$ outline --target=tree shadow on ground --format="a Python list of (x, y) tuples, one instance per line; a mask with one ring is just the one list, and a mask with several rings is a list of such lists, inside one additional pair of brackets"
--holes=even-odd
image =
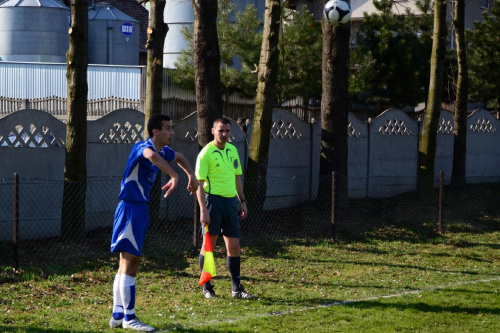
[(373, 300), (369, 300), (365, 301), (360, 301), (344, 304), (345, 306), (363, 309), (373, 309), (375, 308), (383, 310), (395, 310), (404, 311), (409, 310), (421, 312), (447, 313), (479, 314), (485, 314), (500, 315), (500, 309), (493, 307), (464, 307), (456, 305), (449, 306), (435, 305), (431, 305), (424, 302), (408, 303), (406, 304), (385, 302)]

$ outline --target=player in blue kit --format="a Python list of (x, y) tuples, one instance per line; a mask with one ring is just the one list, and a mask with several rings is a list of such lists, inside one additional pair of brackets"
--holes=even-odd
[(155, 328), (145, 324), (137, 318), (134, 311), (135, 299), (135, 280), (139, 268), (142, 246), (149, 224), (149, 212), (148, 203), (150, 199), (149, 193), (159, 170), (166, 172), (171, 178), (167, 184), (161, 188), (167, 190), (164, 196), (168, 197), (178, 186), (178, 175), (166, 161), (175, 161), (189, 177), (187, 189), (191, 194), (196, 192), (199, 184), (189, 163), (185, 157), (167, 146), (174, 134), (170, 117), (165, 115), (155, 115), (150, 118), (147, 127), (149, 136), (147, 140), (136, 143), (130, 153), (122, 181), (119, 197), (120, 201), (116, 209), (111, 242), (111, 252), (120, 252), (119, 268), (114, 280), (113, 289), (113, 312), (109, 323), (111, 328), (120, 327), (141, 331), (154, 331)]

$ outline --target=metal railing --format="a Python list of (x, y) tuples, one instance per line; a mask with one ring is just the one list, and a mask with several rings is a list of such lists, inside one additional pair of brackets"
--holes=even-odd
[[(32, 109), (44, 111), (52, 115), (57, 118), (66, 119), (67, 105), (66, 98), (54, 96), (43, 98), (27, 99), (7, 98), (0, 96), (0, 117), (4, 116), (23, 109)], [(124, 108), (133, 109), (144, 112), (144, 108), (143, 101), (113, 97), (109, 97), (93, 100), (88, 100), (87, 105), (87, 116), (90, 118), (99, 118), (115, 110)], [(163, 98), (162, 108), (162, 112), (169, 115), (174, 119), (183, 119), (197, 110), (196, 101), (185, 100), (174, 97)], [(253, 119), (255, 108), (255, 104), (237, 103), (231, 103), (228, 105), (224, 105), (224, 115), (233, 119), (243, 118), (246, 119)], [(307, 107), (299, 105), (283, 107), (288, 109), (300, 119), (306, 121), (319, 120), (320, 116), (320, 112), (319, 108)]]

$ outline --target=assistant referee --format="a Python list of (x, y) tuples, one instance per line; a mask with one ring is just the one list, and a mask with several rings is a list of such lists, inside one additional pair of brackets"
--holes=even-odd
[[(219, 118), (214, 121), (212, 132), (214, 139), (201, 150), (196, 160), (195, 174), (200, 184), (197, 192), (197, 196), (200, 207), (200, 220), (203, 225), (208, 225), (212, 245), (215, 246), (218, 235), (222, 234), (225, 242), (227, 253), (227, 265), (232, 281), (232, 298), (238, 298), (249, 299), (257, 297), (245, 291), (240, 281), (240, 221), (247, 216), (247, 207), (241, 179), (242, 170), (239, 156), (236, 147), (228, 142), (231, 135), (231, 122), (225, 118)], [(207, 298), (217, 297), (210, 281), (202, 286), (203, 295)], [(205, 239), (204, 237), (199, 259), (200, 272), (203, 268), (204, 258)]]

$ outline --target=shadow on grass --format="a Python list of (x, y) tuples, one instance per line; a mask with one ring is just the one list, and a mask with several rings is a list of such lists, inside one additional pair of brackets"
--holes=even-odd
[(291, 300), (288, 298), (259, 298), (259, 302), (264, 306), (282, 306), (280, 305), (289, 306), (295, 306), (299, 305), (301, 307), (315, 307), (326, 304), (332, 304), (340, 302), (340, 300), (331, 298), (306, 298), (298, 300)]
[[(439, 240), (441, 236), (438, 232), (439, 210), (439, 192), (435, 190), (426, 193), (415, 191), (383, 199), (370, 198), (350, 199), (343, 212), (337, 213), (336, 232), (339, 240), (350, 242), (354, 241), (363, 242), (373, 240), (400, 240), (410, 242), (425, 242)], [(441, 227), (444, 233), (480, 233), (500, 231), (500, 184), (470, 184), (460, 190), (448, 188), (443, 194)]]
[[(242, 224), (242, 250), (243, 256), (286, 259), (289, 246), (313, 246), (330, 243), (333, 235), (338, 244), (350, 243), (370, 244), (375, 241), (393, 241), (398, 240), (413, 243), (441, 243), (457, 247), (487, 247), (499, 250), (500, 244), (476, 243), (453, 238), (446, 238), (437, 232), (437, 191), (425, 194), (416, 191), (382, 199), (367, 198), (351, 199), (337, 210), (332, 225), (331, 206), (325, 197), (319, 196), (314, 200), (284, 209), (252, 213)], [(19, 252), (20, 264), (23, 274), (10, 274), (13, 264), (11, 242), (0, 242), (0, 283), (21, 281), (36, 278), (45, 279), (54, 274), (70, 274), (76, 271), (100, 269), (104, 267), (114, 271), (118, 268), (117, 255), (110, 253), (111, 228), (103, 228), (88, 232), (79, 239), (71, 241), (58, 238), (23, 240), (19, 242)], [(500, 184), (467, 184), (466, 190), (456, 191), (446, 190), (443, 205), (443, 230), (447, 233), (486, 233), (500, 231)], [(179, 221), (164, 221), (152, 225), (145, 240), (141, 271), (151, 271), (166, 270), (173, 275), (186, 276), (185, 270), (196, 261), (199, 249), (193, 246), (193, 220)], [(355, 247), (349, 250), (361, 253), (388, 254), (374, 246), (367, 246), (363, 248)], [(220, 244), (216, 249), (216, 256), (224, 256), (224, 245)], [(469, 256), (468, 260), (481, 260)]]
[(344, 306), (361, 309), (372, 309), (395, 310), (404, 311), (409, 310), (421, 312), (446, 313), (461, 313), (470, 315), (477, 314), (485, 314), (500, 315), (500, 308), (494, 307), (464, 307), (455, 305), (449, 306), (432, 305), (422, 302), (402, 304), (400, 303), (390, 303), (375, 301), (358, 301), (360, 302), (346, 303)]
[(487, 275), (498, 276), (498, 274), (492, 273), (491, 274), (482, 272), (481, 273), (468, 271), (458, 270), (435, 269), (423, 266), (408, 265), (402, 264), (403, 265), (395, 264), (389, 264), (384, 262), (382, 263), (377, 263), (369, 261), (370, 262), (350, 261), (341, 261), (345, 264), (350, 264), (363, 266), (374, 267), (378, 266), (383, 267), (388, 267), (394, 269), (413, 269), (425, 272), (425, 271), (445, 273), (455, 274), (470, 275)]
[[(97, 270), (105, 268), (115, 272), (118, 268), (118, 254), (110, 252), (111, 228), (104, 228), (90, 231), (81, 239), (73, 241), (62, 240), (58, 237), (32, 240), (23, 240), (19, 242), (19, 261), (20, 271), (14, 272), (13, 267), (13, 258), (2, 258), (0, 265), (0, 283), (10, 283), (31, 280), (43, 280), (48, 278), (52, 275), (70, 275), (75, 272), (87, 270)], [(161, 244), (166, 244), (162, 234), (156, 234), (147, 238), (145, 243), (151, 242), (151, 246), (145, 244), (142, 259), (141, 272), (156, 271), (160, 269), (169, 270), (173, 273), (186, 274), (181, 272), (190, 265), (187, 261), (189, 254), (188, 250), (169, 250), (166, 246), (162, 247)], [(7, 253), (12, 254), (12, 244), (6, 243), (0, 243), (0, 248), (3, 254)]]
[[(164, 329), (165, 331), (186, 332), (208, 333), (218, 332), (231, 333), (231, 332), (246, 333), (255, 332), (255, 330), (244, 330), (240, 329), (236, 330), (226, 329), (221, 329), (205, 328), (207, 327), (197, 329), (195, 328), (185, 328), (178, 326), (173, 326), (171, 327), (167, 327)], [(223, 323), (223, 321), (220, 322)]]
[[(87, 330), (79, 330), (57, 329), (34, 327), (10, 326), (2, 326), (1, 331), (6, 333), (10, 332), (39, 333), (84, 333), (95, 332), (91, 329)], [(234, 332), (231, 330), (226, 330), (228, 329), (220, 330), (216, 330), (208, 328), (184, 328), (177, 326), (172, 326), (159, 329), (156, 332), (172, 331), (179, 332), (207, 333), (210, 332)], [(238, 330), (239, 333), (246, 331)], [(117, 330), (109, 330), (109, 332)], [(124, 330), (119, 329), (120, 332)]]
[(11, 332), (36, 333), (59, 333), (57, 332), (64, 333), (69, 333), (67, 332), (76, 333), (88, 333), (89, 331), (74, 330), (60, 329), (53, 329), (47, 328), (33, 327), (11, 326), (2, 326), (2, 332)]

